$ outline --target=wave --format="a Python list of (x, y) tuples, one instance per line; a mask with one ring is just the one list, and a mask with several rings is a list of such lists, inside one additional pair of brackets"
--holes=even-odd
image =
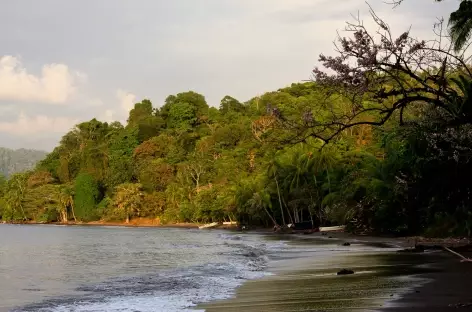
[(181, 268), (176, 268), (166, 271), (138, 276), (128, 276), (105, 281), (97, 284), (80, 286), (76, 288), (77, 295), (67, 297), (53, 298), (42, 302), (11, 310), (15, 312), (93, 312), (104, 311), (115, 312), (186, 311), (196, 311), (191, 308), (201, 303), (233, 297), (235, 289), (247, 280), (261, 278), (270, 274), (266, 271), (269, 254), (283, 247), (280, 242), (269, 243), (256, 240), (249, 236), (224, 234), (218, 236), (218, 243), (227, 247), (216, 256), (223, 261)]

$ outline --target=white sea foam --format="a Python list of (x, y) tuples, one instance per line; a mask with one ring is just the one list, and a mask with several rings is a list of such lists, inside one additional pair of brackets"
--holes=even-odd
[(196, 311), (191, 308), (201, 303), (233, 297), (236, 288), (247, 280), (261, 278), (271, 273), (265, 271), (268, 260), (268, 255), (271, 251), (278, 250), (284, 247), (284, 243), (278, 242), (271, 243), (262, 241), (260, 237), (239, 235), (222, 234), (218, 236), (219, 242), (224, 248), (215, 256), (225, 261), (212, 262), (183, 268), (176, 268), (154, 274), (118, 278), (113, 280), (107, 280), (101, 283), (81, 286), (77, 290), (86, 294), (70, 297), (54, 298), (38, 304), (21, 308), (13, 311), (58, 312), (96, 312), (100, 311), (115, 312)]

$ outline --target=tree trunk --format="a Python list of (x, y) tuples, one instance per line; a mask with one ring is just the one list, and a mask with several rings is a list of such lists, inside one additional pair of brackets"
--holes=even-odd
[(328, 183), (329, 193), (331, 193), (331, 183), (330, 179), (329, 172), (328, 168), (326, 168), (327, 177)]
[(285, 202), (284, 198), (282, 198), (282, 202), (285, 207), (286, 207), (288, 216), (289, 216), (290, 220), (290, 221), (293, 225), (294, 221), (294, 218), (293, 218), (289, 208), (288, 207), (287, 203)]
[(70, 204), (72, 215), (75, 223), (76, 221), (77, 223), (76, 215), (75, 217), (74, 205), (73, 200), (71, 195), (70, 200)]
[(62, 221), (63, 223), (67, 223), (68, 221), (67, 209), (65, 206), (64, 209), (62, 212), (63, 213), (62, 218), (63, 220)]
[(265, 206), (263, 206), (264, 209), (267, 214), (272, 221), (274, 225), (274, 226), (278, 227), (278, 225), (276, 221), (273, 217), (269, 212)]
[[(316, 210), (314, 210), (318, 215), (318, 217), (320, 225), (323, 223), (322, 220), (322, 211), (321, 204), (320, 206), (319, 204), (320, 208), (317, 213), (316, 209), (317, 204), (315, 204), (311, 193), (310, 194), (311, 200), (314, 205), (313, 208)], [(318, 187), (318, 182), (315, 173), (314, 177), (316, 193), (318, 200), (320, 197)]]
[(23, 220), (26, 221), (27, 221), (27, 218), (22, 205), (21, 204), (20, 202), (19, 206), (23, 215)]
[(284, 214), (282, 203), (279, 187), (278, 182), (276, 175), (274, 175), (274, 177), (276, 184), (278, 193), (279, 201), (280, 208), (282, 216), (282, 220), (284, 227), (286, 224)]
[(299, 222), (299, 217), (297, 211), (298, 210), (294, 208), (293, 210), (294, 218), (295, 223), (299, 223), (300, 221)]
[(311, 210), (312, 209), (308, 208), (309, 213), (312, 226), (312, 230), (314, 227), (314, 225), (313, 216), (311, 212)]

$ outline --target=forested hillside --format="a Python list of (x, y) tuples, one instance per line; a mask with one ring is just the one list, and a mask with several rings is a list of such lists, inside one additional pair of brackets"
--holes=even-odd
[(46, 152), (34, 150), (24, 149), (13, 150), (5, 148), (0, 147), (0, 174), (6, 177), (10, 176), (12, 174), (33, 169), (39, 161), (45, 158)]
[(185, 92), (168, 96), (164, 103), (140, 102), (130, 111), (127, 124), (101, 122), (95, 119), (79, 124), (63, 137), (59, 145), (33, 171), (14, 175), (0, 187), (0, 216), (5, 221), (84, 221), (105, 220), (126, 222), (134, 218), (151, 218), (166, 222), (205, 222), (237, 220), (242, 223), (267, 226), (280, 225), (310, 219), (316, 224), (347, 224), (351, 230), (396, 233), (427, 233), (433, 235), (470, 235), (472, 227), (471, 192), (472, 118), (472, 73), (464, 55), (452, 54), (442, 41), (421, 41), (410, 36), (408, 32), (395, 37), (381, 20), (376, 19), (381, 32), (369, 34), (362, 23), (349, 25), (352, 37), (339, 38), (339, 55), (332, 57), (321, 55), (320, 62), (326, 69), (314, 69), (313, 82), (300, 83), (242, 102), (230, 96), (223, 97), (218, 108), (209, 107), (203, 95), (193, 92)]

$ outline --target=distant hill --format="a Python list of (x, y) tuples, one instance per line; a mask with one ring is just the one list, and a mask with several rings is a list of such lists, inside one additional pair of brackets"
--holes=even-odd
[(0, 174), (1, 174), (7, 177), (15, 173), (25, 171), (34, 168), (37, 163), (38, 162), (46, 157), (47, 153), (43, 151), (24, 149), (13, 150), (5, 148), (0, 147)]

